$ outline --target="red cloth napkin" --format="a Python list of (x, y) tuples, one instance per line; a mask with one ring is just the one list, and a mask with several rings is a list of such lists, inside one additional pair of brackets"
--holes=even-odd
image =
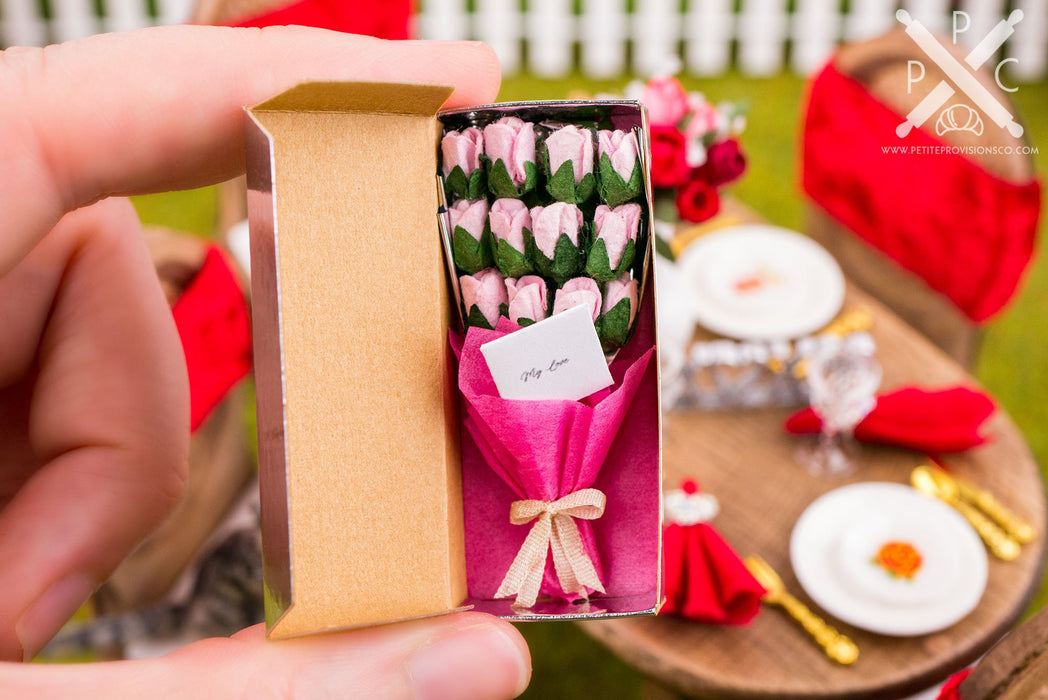
[(190, 388), (191, 430), (196, 431), (215, 407), (223, 400), (230, 389), (250, 371), (252, 364), (252, 342), (250, 314), (244, 294), (232, 270), (217, 247), (212, 246), (207, 252), (204, 264), (171, 309), (185, 354)]
[[(663, 550), (666, 602), (659, 614), (670, 614), (705, 623), (736, 625), (747, 624), (759, 611), (761, 598), (765, 591), (749, 572), (738, 556), (710, 524), (705, 522), (686, 524), (671, 522), (663, 530)], [(697, 489), (692, 482), (685, 482), (685, 493), (692, 496)]]
[[(855, 427), (854, 436), (858, 441), (892, 445), (929, 453), (958, 452), (984, 444), (988, 440), (981, 430), (984, 423), (994, 412), (996, 407), (992, 399), (983, 392), (967, 387), (960, 386), (942, 390), (930, 391), (914, 387), (906, 387), (890, 393), (878, 395), (874, 410)], [(821, 420), (810, 407), (789, 416), (784, 429), (793, 434), (819, 433), (821, 427)]]
[(299, 0), (257, 16), (242, 18), (229, 22), (232, 26), (249, 27), (261, 27), (283, 25), (300, 25), (327, 29), (388, 39), (408, 39), (411, 10), (411, 3), (407, 0), (370, 0), (363, 2), (356, 0)]
[(959, 686), (970, 674), (973, 669), (969, 668), (961, 671), (951, 676), (941, 688), (936, 700), (960, 700)]

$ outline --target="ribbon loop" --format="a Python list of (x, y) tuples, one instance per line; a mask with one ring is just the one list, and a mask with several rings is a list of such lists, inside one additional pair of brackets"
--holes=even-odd
[(551, 551), (558, 581), (564, 593), (576, 593), (587, 598), (587, 588), (604, 593), (604, 588), (586, 551), (574, 519), (594, 520), (602, 517), (607, 498), (599, 489), (585, 488), (553, 501), (523, 500), (513, 502), (510, 511), (510, 522), (520, 525), (536, 520), (505, 576), (494, 597), (503, 598), (516, 595), (515, 605), (530, 607), (536, 602), (544, 571), (547, 551)]

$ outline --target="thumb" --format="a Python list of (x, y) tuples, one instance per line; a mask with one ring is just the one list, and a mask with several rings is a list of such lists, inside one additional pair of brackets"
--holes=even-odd
[(209, 639), (189, 645), (158, 659), (71, 665), (0, 663), (0, 685), (10, 697), (148, 698), (152, 700), (192, 697), (269, 697), (284, 698), (353, 697), (396, 700), (417, 698), (425, 700), (496, 700), (514, 698), (526, 688), (532, 670), (525, 641), (509, 623), (478, 613), (462, 613), (349, 632), (275, 642), (265, 640), (263, 625), (251, 627), (227, 639)]

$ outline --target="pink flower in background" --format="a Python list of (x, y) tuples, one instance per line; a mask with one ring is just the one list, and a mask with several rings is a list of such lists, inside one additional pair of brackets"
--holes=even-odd
[(536, 322), (545, 318), (547, 310), (547, 289), (545, 280), (541, 277), (534, 275), (526, 275), (516, 280), (509, 278), (505, 279), (505, 284), (508, 296), (508, 317), (517, 324), (521, 318), (528, 319)]
[(465, 200), (458, 200), (448, 211), (449, 220), (452, 233), (456, 227), (461, 227), (475, 239), (479, 241), (483, 233), (488, 217), (488, 205), (486, 200), (479, 200), (472, 202)]
[(684, 131), (686, 138), (690, 140), (701, 139), (708, 133), (716, 130), (718, 123), (718, 111), (711, 105), (698, 93), (693, 93), (689, 98), (689, 107), (690, 115)]
[(688, 112), (688, 96), (679, 82), (675, 77), (669, 76), (651, 79), (645, 86), (640, 100), (648, 110), (650, 124), (656, 126), (675, 127)]
[(624, 181), (629, 182), (638, 157), (638, 153), (636, 137), (632, 131), (612, 130), (600, 130), (598, 134), (598, 157), (607, 154), (614, 170)]
[(532, 224), (529, 208), (520, 200), (508, 198), (496, 199), (491, 207), (489, 217), (491, 231), (496, 240), (505, 240), (516, 250), (521, 253), (525, 253), (525, 245), (523, 231), (524, 227), (530, 229)]
[(622, 256), (627, 244), (631, 240), (636, 241), (641, 213), (641, 207), (637, 204), (632, 203), (621, 205), (612, 209), (605, 205), (600, 205), (596, 208), (594, 216), (595, 232), (596, 239), (603, 240), (606, 248), (610, 267), (613, 271), (622, 260)]
[(580, 209), (574, 204), (558, 202), (545, 207), (538, 206), (531, 209), (532, 233), (537, 247), (549, 260), (554, 258), (557, 242), (562, 234), (567, 234), (572, 243), (577, 246), (579, 231), (583, 224), (583, 215)]
[(501, 274), (495, 268), (487, 268), (473, 275), (465, 275), (460, 278), (460, 287), (463, 303), (468, 314), (473, 306), (477, 307), (492, 327), (496, 325), (501, 313), (500, 306), (508, 302), (506, 288)]
[(585, 175), (593, 172), (593, 139), (592, 132), (587, 129), (580, 129), (574, 125), (567, 125), (556, 130), (546, 139), (545, 143), (549, 157), (549, 169), (550, 175), (557, 172), (564, 162), (571, 161), (572, 165), (575, 185), (579, 184)]
[(467, 177), (480, 165), (480, 155), (483, 150), (483, 136), (481, 130), (475, 127), (469, 127), (461, 132), (450, 131), (442, 138), (441, 145), (443, 173), (446, 178), (456, 165), (460, 166)]
[(584, 306), (592, 310), (592, 318), (595, 322), (601, 312), (601, 295), (597, 282), (587, 277), (578, 277), (566, 281), (561, 288), (556, 291), (553, 310), (554, 315), (576, 306)]
[(622, 299), (629, 299), (630, 309), (629, 326), (632, 326), (636, 313), (638, 300), (637, 281), (630, 278), (629, 273), (625, 273), (618, 278), (607, 283), (605, 288), (604, 299), (601, 313), (606, 314), (618, 304)]
[(535, 163), (535, 138), (534, 125), (515, 117), (504, 117), (486, 126), (483, 132), (484, 150), (488, 158), (493, 162), (502, 160), (514, 185), (518, 187), (524, 184), (526, 178), (525, 163)]

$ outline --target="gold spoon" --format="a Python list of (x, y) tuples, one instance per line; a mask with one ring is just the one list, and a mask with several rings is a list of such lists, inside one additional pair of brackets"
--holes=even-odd
[(961, 499), (957, 485), (948, 476), (944, 479), (927, 466), (920, 466), (911, 471), (911, 484), (919, 491), (927, 495), (936, 497), (955, 508), (972, 526), (994, 556), (1005, 561), (1011, 561), (1017, 558), (1020, 552), (1020, 544), (971, 505)]
[(767, 604), (780, 606), (810, 634), (830, 659), (842, 665), (849, 665), (855, 662), (859, 655), (859, 650), (853, 641), (832, 627), (786, 590), (781, 578), (768, 563), (759, 556), (754, 555), (746, 558), (744, 563), (749, 571), (766, 590), (762, 600)]
[(997, 500), (992, 493), (951, 475), (938, 468), (932, 468), (932, 474), (943, 482), (951, 481), (956, 485), (959, 497), (980, 509), (999, 525), (1004, 531), (1020, 544), (1030, 543), (1036, 536), (1036, 532), (1033, 526), (1021, 518)]

